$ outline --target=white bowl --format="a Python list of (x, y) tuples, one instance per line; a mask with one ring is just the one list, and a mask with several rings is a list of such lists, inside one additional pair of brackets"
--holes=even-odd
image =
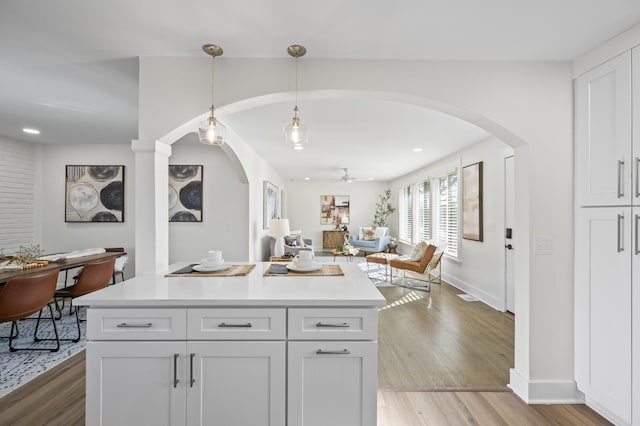
[(220, 266), (223, 264), (224, 264), (224, 259), (222, 259), (218, 261), (213, 261), (209, 259), (201, 259), (200, 264), (205, 267), (208, 268), (212, 268)]
[(314, 262), (312, 261), (307, 261), (295, 260), (293, 263), (298, 267), (303, 269), (308, 268), (314, 265)]

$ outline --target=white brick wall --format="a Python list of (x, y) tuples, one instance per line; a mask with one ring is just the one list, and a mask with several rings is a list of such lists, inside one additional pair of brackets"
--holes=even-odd
[(21, 245), (33, 244), (35, 239), (34, 235), (35, 229), (34, 213), (35, 197), (35, 182), (37, 158), (37, 145), (30, 143), (0, 137), (0, 248), (7, 254), (16, 253)]

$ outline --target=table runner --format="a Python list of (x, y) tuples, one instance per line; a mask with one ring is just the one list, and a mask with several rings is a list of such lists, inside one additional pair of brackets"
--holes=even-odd
[(344, 274), (340, 266), (335, 264), (329, 265), (322, 265), (320, 269), (313, 271), (305, 272), (301, 272), (290, 270), (288, 270), (286, 274), (280, 273), (272, 273), (272, 268), (275, 266), (272, 263), (263, 275), (266, 276), (340, 276), (344, 275)]
[(167, 277), (212, 277), (235, 276), (246, 276), (255, 268), (256, 264), (242, 265), (232, 265), (227, 269), (222, 271), (208, 272), (200, 272), (193, 270), (193, 266), (197, 265), (197, 263), (165, 275)]

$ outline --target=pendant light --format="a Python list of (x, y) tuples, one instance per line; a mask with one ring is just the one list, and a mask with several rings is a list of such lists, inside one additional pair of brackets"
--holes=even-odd
[(223, 54), (223, 49), (217, 45), (211, 44), (206, 44), (202, 46), (204, 52), (212, 57), (212, 68), (211, 93), (212, 103), (210, 109), (210, 116), (199, 124), (198, 132), (200, 141), (204, 144), (213, 145), (223, 145), (225, 142), (226, 131), (227, 129), (225, 125), (215, 118), (214, 114), (215, 110), (213, 103), (214, 83), (214, 58)]
[(291, 121), (287, 122), (283, 127), (283, 130), (285, 141), (292, 145), (295, 150), (302, 150), (305, 144), (308, 142), (309, 134), (307, 127), (302, 123), (298, 115), (299, 110), (297, 105), (298, 101), (298, 59), (306, 54), (306, 47), (299, 45), (290, 45), (287, 50), (288, 54), (296, 59), (295, 82), (295, 98), (294, 115)]

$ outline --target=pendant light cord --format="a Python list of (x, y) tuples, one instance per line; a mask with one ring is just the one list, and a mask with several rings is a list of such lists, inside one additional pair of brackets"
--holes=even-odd
[(298, 97), (298, 59), (299, 59), (296, 55), (295, 62), (295, 105), (297, 109)]
[(215, 56), (212, 55), (212, 71), (211, 96), (212, 100), (211, 102), (213, 108), (214, 102), (214, 81), (215, 63)]

